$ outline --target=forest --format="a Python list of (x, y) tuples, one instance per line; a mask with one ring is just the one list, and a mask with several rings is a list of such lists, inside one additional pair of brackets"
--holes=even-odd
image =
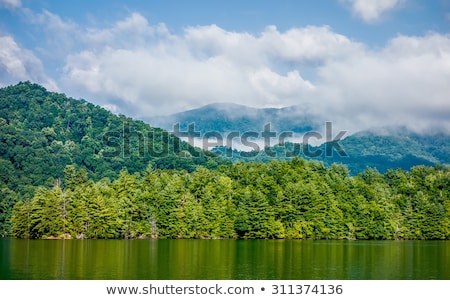
[(319, 162), (295, 158), (288, 162), (273, 161), (266, 163), (239, 163), (221, 166), (214, 171), (200, 166), (193, 172), (156, 169), (149, 164), (145, 172), (132, 174), (123, 169), (116, 180), (103, 179), (96, 182), (89, 180), (85, 169), (72, 166), (65, 167), (63, 180), (55, 182), (54, 188), (39, 188), (32, 199), (20, 201), (14, 206), (11, 222), (13, 236), (27, 238), (94, 238), (98, 239), (119, 238), (149, 238), (172, 239), (186, 238), (207, 239), (233, 238), (247, 239), (450, 239), (450, 168), (415, 166), (410, 172), (397, 169), (381, 174), (374, 169), (369, 168), (357, 176), (350, 176), (346, 166), (336, 164), (328, 168)]
[[(63, 94), (50, 92), (41, 86), (27, 82), (21, 82), (16, 85), (0, 88), (0, 236), (10, 236), (10, 220), (13, 206), (17, 201), (33, 197), (38, 187), (52, 187), (55, 181), (64, 176), (64, 170), (67, 165), (81, 166), (87, 173), (88, 178), (98, 181), (103, 178), (116, 179), (122, 168), (126, 168), (130, 173), (143, 172), (150, 162), (157, 168), (193, 171), (199, 166), (214, 168), (221, 164), (231, 163), (212, 153), (199, 150), (158, 128), (153, 128), (144, 122), (132, 119), (123, 115), (115, 115), (105, 109), (85, 101), (67, 97)], [(119, 140), (120, 155), (107, 155), (113, 153), (104, 141), (109, 133), (110, 145)], [(140, 143), (138, 134), (145, 134), (146, 144)], [(165, 155), (149, 155), (149, 150)], [(143, 147), (147, 151), (142, 155)]]
[(357, 174), (352, 174), (346, 165), (333, 163), (326, 165), (322, 162), (296, 157), (288, 159), (257, 162), (230, 161), (214, 153), (195, 148), (165, 131), (122, 115), (115, 115), (86, 101), (69, 98), (62, 94), (49, 92), (40, 86), (26, 82), (0, 89), (0, 236), (11, 236), (25, 238), (54, 238), (95, 239), (126, 238), (276, 239), (450, 239), (450, 169), (448, 165), (416, 166), (409, 170), (391, 169), (381, 173), (375, 168), (368, 168)]

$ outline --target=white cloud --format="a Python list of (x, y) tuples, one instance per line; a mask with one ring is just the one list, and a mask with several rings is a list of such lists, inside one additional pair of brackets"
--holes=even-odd
[(416, 130), (441, 127), (441, 129), (450, 130), (450, 104), (448, 97), (450, 90), (450, 36), (431, 33), (422, 37), (412, 37), (400, 36), (391, 40), (387, 46), (380, 51), (368, 51), (358, 56), (350, 56), (343, 60), (333, 62), (323, 66), (320, 71), (322, 79), (320, 90), (321, 98), (328, 99), (326, 107), (318, 108), (323, 113), (350, 126), (359, 126), (364, 128), (383, 125), (406, 125)]
[(314, 85), (310, 82), (303, 79), (297, 70), (288, 72), (285, 76), (277, 73), (265, 67), (264, 69), (258, 70), (251, 74), (249, 78), (250, 83), (255, 90), (259, 93), (262, 99), (267, 99), (268, 103), (264, 106), (273, 107), (281, 107), (285, 105), (286, 101), (290, 103), (294, 103), (311, 95), (310, 92), (314, 90)]
[[(273, 27), (269, 27), (259, 37), (246, 33), (228, 32), (216, 25), (187, 28), (182, 36), (173, 36), (164, 25), (150, 26), (144, 18), (136, 13), (125, 20), (118, 22), (109, 29), (89, 29), (86, 39), (87, 43), (95, 46), (69, 56), (66, 65), (66, 81), (86, 89), (97, 97), (123, 99), (127, 104), (129, 110), (147, 116), (173, 113), (183, 109), (187, 109), (214, 102), (244, 102), (249, 105), (258, 106), (280, 106), (297, 104), (300, 96), (305, 98), (314, 87), (312, 83), (302, 78), (299, 71), (294, 69), (278, 73), (272, 65), (273, 60), (285, 61), (286, 65), (295, 60), (316, 60), (321, 61), (341, 56), (352, 47), (353, 43), (344, 37), (334, 33), (327, 27), (313, 27), (281, 33)], [(286, 47), (295, 47), (302, 53), (295, 53), (295, 48), (287, 52)], [(355, 43), (355, 48), (361, 47)]]
[[(151, 26), (143, 16), (137, 13), (132, 13), (130, 16), (123, 20), (116, 22), (112, 28), (103, 29), (93, 28), (88, 28), (82, 38), (84, 42), (93, 47), (103, 47), (108, 46), (116, 48), (126, 48), (144, 46), (149, 40), (158, 36), (160, 37), (168, 35), (168, 31), (164, 24), (162, 24), (155, 26)], [(133, 41), (133, 46), (129, 45), (130, 41)]]
[(58, 89), (56, 83), (46, 76), (41, 61), (30, 51), (19, 46), (11, 36), (0, 36), (0, 86), (16, 83), (18, 81), (23, 81), (30, 80), (41, 84), (53, 91), (57, 91)]
[[(214, 25), (187, 28), (182, 34), (174, 35), (162, 24), (150, 25), (145, 18), (137, 14), (133, 14), (107, 29), (89, 29), (84, 51), (76, 52), (67, 57), (64, 76), (66, 86), (74, 90), (85, 90), (87, 99), (96, 99), (108, 104), (112, 101), (121, 112), (141, 117), (174, 113), (214, 102), (232, 102), (258, 107), (275, 107), (300, 105), (323, 120), (334, 120), (342, 127), (354, 131), (376, 126), (397, 125), (407, 125), (411, 128), (421, 129), (440, 126), (450, 131), (450, 103), (445, 97), (450, 94), (450, 35), (431, 33), (424, 36), (399, 36), (391, 40), (382, 49), (372, 49), (335, 32), (327, 26), (296, 28), (281, 32), (271, 25), (258, 35), (244, 32), (231, 32)], [(314, 72), (312, 80), (303, 76), (305, 66)]]
[(10, 9), (13, 9), (21, 7), (21, 0), (0, 0), (0, 8), (3, 7)]
[[(311, 26), (281, 31), (271, 25), (258, 34), (228, 31), (216, 25), (189, 27), (179, 34), (171, 33), (164, 24), (151, 24), (140, 14), (134, 13), (106, 28), (83, 28), (73, 22), (61, 20), (58, 16), (44, 12), (38, 21), (49, 33), (72, 38), (63, 57), (63, 71), (58, 83), (67, 94), (93, 101), (115, 112), (143, 118), (173, 113), (194, 108), (214, 102), (231, 102), (257, 107), (276, 107), (299, 105), (322, 120), (335, 121), (338, 128), (356, 131), (376, 126), (403, 125), (419, 130), (440, 127), (450, 132), (450, 84), (450, 35), (431, 33), (421, 36), (399, 36), (388, 41), (384, 47), (375, 49), (335, 32), (328, 26)], [(53, 83), (45, 74), (40, 60), (30, 51), (19, 47), (12, 37), (1, 38), (0, 61), (0, 75), (11, 80), (32, 80), (49, 85)]]
[(382, 16), (386, 12), (397, 8), (405, 2), (405, 0), (339, 0), (342, 2), (350, 5), (354, 13), (363, 20), (368, 23), (372, 23), (378, 21)]
[(262, 44), (268, 51), (272, 51), (272, 56), (280, 58), (287, 61), (299, 62), (300, 61), (310, 61), (321, 62), (332, 59), (338, 59), (356, 51), (363, 50), (363, 45), (352, 41), (346, 37), (332, 31), (330, 27), (326, 26), (316, 27), (318, 26), (310, 26), (302, 28), (294, 28), (282, 33), (277, 30), (275, 26), (269, 26), (262, 35)]

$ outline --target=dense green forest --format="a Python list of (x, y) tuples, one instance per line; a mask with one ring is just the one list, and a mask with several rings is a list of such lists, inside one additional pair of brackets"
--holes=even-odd
[(126, 168), (131, 172), (143, 172), (150, 162), (157, 168), (187, 170), (191, 172), (199, 166), (214, 168), (228, 161), (212, 153), (199, 150), (158, 128), (153, 128), (141, 121), (134, 120), (122, 115), (117, 116), (102, 108), (81, 100), (70, 99), (63, 94), (49, 92), (41, 86), (27, 82), (22, 82), (16, 85), (0, 89), (0, 236), (7, 235), (10, 229), (9, 220), (14, 203), (21, 199), (33, 197), (37, 186), (51, 187), (56, 180), (64, 176), (64, 170), (67, 165), (75, 165), (83, 167), (89, 179), (98, 180), (104, 178), (115, 179), (122, 168)]
[[(409, 171), (397, 169), (379, 173), (375, 168), (368, 168), (357, 175), (352, 175), (346, 166), (330, 162), (328, 167), (321, 162), (294, 157), (284, 161), (252, 162), (232, 162), (216, 154), (195, 148), (165, 131), (121, 115), (117, 116), (98, 106), (60, 94), (48, 92), (41, 86), (27, 82), (0, 89), (0, 236), (12, 235), (18, 237), (41, 238), (257, 238), (336, 239), (450, 239), (450, 202), (449, 197), (450, 171), (447, 166), (417, 166)], [(444, 138), (442, 145), (449, 147)]]
[(381, 174), (370, 168), (357, 176), (350, 176), (346, 167), (342, 165), (334, 165), (329, 168), (324, 167), (322, 163), (295, 158), (289, 162), (243, 163), (222, 166), (215, 170), (200, 167), (194, 172), (155, 169), (150, 165), (144, 173), (131, 174), (124, 169), (116, 180), (104, 179), (96, 182), (89, 180), (84, 169), (71, 166), (66, 167), (64, 180), (55, 182), (54, 188), (39, 188), (32, 199), (18, 202), (14, 207), (12, 221), (12, 234), (17, 237), (46, 238), (50, 237), (81, 238), (249, 238), (333, 239), (450, 239), (450, 168), (417, 166), (409, 172), (398, 169)]

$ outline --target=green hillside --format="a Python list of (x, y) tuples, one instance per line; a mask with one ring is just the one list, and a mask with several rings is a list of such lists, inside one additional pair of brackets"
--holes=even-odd
[(0, 216), (0, 232), (4, 231), (5, 224), (13, 205), (20, 197), (32, 197), (37, 186), (51, 187), (64, 176), (65, 166), (81, 167), (87, 178), (98, 180), (103, 178), (116, 179), (121, 169), (127, 169), (129, 173), (143, 172), (149, 164), (157, 168), (187, 170), (191, 172), (199, 165), (214, 168), (226, 161), (213, 154), (201, 151), (158, 128), (153, 128), (141, 121), (137, 121), (122, 115), (117, 116), (102, 108), (82, 100), (77, 100), (67, 97), (63, 94), (49, 92), (41, 86), (27, 82), (22, 82), (16, 85), (0, 89), (0, 186), (2, 197)]
[(348, 171), (344, 165), (336, 165), (326, 168), (319, 162), (295, 158), (290, 161), (274, 161), (266, 163), (237, 163), (233, 165), (223, 165), (214, 171), (201, 167), (193, 172), (149, 169), (141, 174), (130, 174), (123, 170), (116, 180), (89, 181), (76, 175), (77, 170), (68, 170), (62, 185), (51, 188), (40, 188), (33, 198), (18, 202), (14, 207), (12, 221), (12, 234), (17, 237), (32, 238), (145, 238), (173, 239), (184, 238), (209, 239), (228, 238), (261, 239), (450, 239), (450, 168), (426, 167), (422, 166), (414, 167), (412, 171), (392, 170), (382, 174), (371, 168), (356, 176), (349, 176)]

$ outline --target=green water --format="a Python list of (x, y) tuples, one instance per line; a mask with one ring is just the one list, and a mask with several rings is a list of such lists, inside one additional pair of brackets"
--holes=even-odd
[(450, 279), (450, 241), (301, 241), (279, 240), (95, 240), (38, 240), (0, 239), (0, 279), (446, 279)]

